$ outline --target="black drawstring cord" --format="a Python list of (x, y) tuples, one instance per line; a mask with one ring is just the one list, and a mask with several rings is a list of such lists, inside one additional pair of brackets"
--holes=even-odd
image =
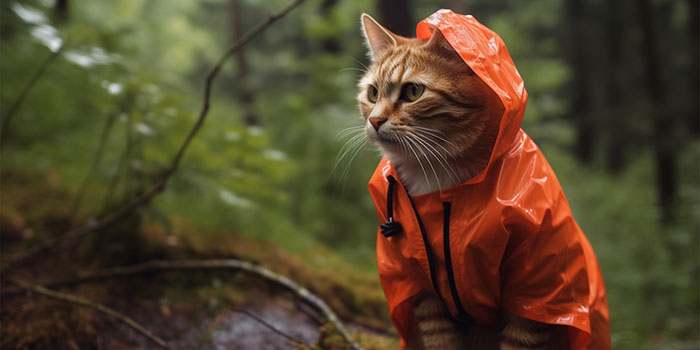
[[(452, 206), (450, 202), (443, 202), (443, 232), (445, 263), (445, 267), (448, 279), (448, 284), (453, 301), (457, 310), (457, 317), (450, 317), (457, 322), (466, 325), (473, 323), (473, 319), (465, 310), (460, 298), (453, 269), (450, 242), (450, 219)], [(393, 214), (393, 209), (396, 183), (396, 179), (392, 176), (387, 176), (388, 181), (386, 210), (387, 222), (380, 225), (381, 233), (388, 238), (402, 233), (402, 225), (398, 222), (394, 221)], [(430, 276), (435, 292), (443, 302), (446, 304), (440, 291), (439, 284), (436, 277), (437, 273), (432, 249), (431, 249), (424, 224), (412, 198), (409, 195), (408, 198), (419, 226), (420, 231), (424, 244), (430, 272)]]
[(452, 262), (450, 243), (450, 223), (451, 209), (452, 207), (450, 202), (443, 202), (443, 240), (444, 244), (445, 266), (447, 271), (448, 283), (453, 300), (457, 313), (456, 321), (465, 324), (470, 324), (472, 321), (471, 317), (466, 313), (460, 298), (455, 278)]
[(398, 234), (402, 233), (402, 227), (400, 223), (394, 221), (393, 216), (393, 209), (394, 195), (395, 185), (396, 181), (392, 175), (387, 177), (388, 182), (387, 197), (387, 222), (380, 225), (381, 233), (386, 237), (391, 237)]

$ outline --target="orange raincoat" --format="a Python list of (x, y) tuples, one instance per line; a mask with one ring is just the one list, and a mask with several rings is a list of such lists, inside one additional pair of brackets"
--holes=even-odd
[(537, 146), (520, 127), (527, 101), (527, 94), (522, 80), (501, 38), (471, 16), (460, 15), (448, 10), (440, 10), (417, 25), (417, 37), (423, 39), (429, 38), (433, 30), (439, 30), (464, 61), (499, 97), (505, 108), (500, 124), (499, 133), (487, 167), (478, 175), (453, 188), (439, 192), (411, 197), (401, 184), (395, 168), (386, 158), (380, 162), (369, 183), (369, 191), (382, 224), (377, 240), (377, 257), (381, 283), (388, 301), (391, 316), (405, 345), (411, 331), (411, 298), (423, 292), (436, 293), (447, 306), (455, 320), (486, 326), (498, 326), (503, 311), (525, 318), (549, 324), (568, 326), (569, 345), (573, 349), (610, 350), (609, 320), (604, 283), (592, 248), (574, 219), (562, 189), (552, 169)]

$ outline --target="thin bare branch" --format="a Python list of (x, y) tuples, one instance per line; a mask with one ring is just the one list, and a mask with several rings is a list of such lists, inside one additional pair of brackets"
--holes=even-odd
[(301, 346), (306, 347), (304, 348), (309, 348), (309, 345), (305, 342), (288, 334), (283, 332), (260, 317), (247, 310), (234, 308), (231, 310), (234, 312), (243, 314), (254, 320), (266, 328), (288, 340), (288, 341), (294, 345)]
[(93, 177), (99, 168), (100, 163), (102, 160), (107, 143), (113, 127), (119, 113), (114, 110), (108, 117), (99, 136), (97, 148), (94, 154), (93, 159), (87, 174), (83, 180), (78, 190), (71, 206), (70, 217), (73, 219), (78, 212), (83, 199), (89, 187)]
[[(134, 265), (112, 268), (81, 274), (75, 278), (66, 280), (47, 282), (43, 285), (53, 287), (63, 287), (76, 285), (88, 282), (93, 282), (112, 278), (144, 274), (161, 271), (184, 270), (236, 270), (246, 272), (262, 278), (291, 292), (302, 301), (321, 314), (327, 320), (332, 323), (343, 338), (355, 349), (361, 349), (359, 345), (354, 341), (341, 321), (328, 305), (319, 297), (304, 287), (287, 277), (274, 272), (266, 268), (247, 261), (235, 259), (209, 259), (205, 260), (154, 260)], [(2, 293), (5, 295), (15, 293), (9, 290)]]
[(135, 210), (149, 204), (154, 198), (165, 190), (170, 179), (177, 170), (183, 157), (192, 141), (204, 124), (210, 108), (210, 102), (213, 83), (226, 62), (230, 61), (230, 57), (247, 44), (254, 38), (273, 24), (284, 17), (291, 11), (306, 0), (294, 0), (280, 11), (263, 20), (241, 38), (221, 56), (206, 78), (202, 106), (197, 119), (170, 163), (156, 182), (149, 188), (131, 200), (119, 209), (97, 220), (92, 221), (82, 226), (73, 229), (55, 238), (36, 243), (32, 248), (9, 259), (3, 267), (7, 270), (37, 254), (77, 240), (91, 233), (112, 225), (128, 216)]
[(27, 83), (13, 103), (3, 114), (0, 132), (0, 145), (4, 145), (9, 134), (10, 123), (13, 117), (19, 110), (29, 93), (46, 71), (53, 61), (61, 55), (66, 45), (65, 44), (60, 46), (57, 50), (52, 52), (44, 61)]
[(125, 183), (128, 183), (129, 172), (128, 165), (134, 147), (133, 124), (133, 117), (131, 113), (126, 113), (126, 122), (124, 126), (124, 147), (120, 156), (116, 169), (113, 174), (107, 187), (102, 201), (103, 203), (102, 208), (106, 210), (112, 202), (113, 197), (117, 191), (119, 185), (123, 178)]
[(31, 291), (44, 296), (80, 306), (90, 308), (95, 310), (121, 322), (155, 343), (162, 348), (169, 349), (169, 347), (165, 341), (158, 337), (134, 320), (122, 314), (117, 311), (106, 306), (78, 296), (48, 289), (42, 286), (32, 284), (16, 279), (9, 279), (9, 281), (23, 289)]

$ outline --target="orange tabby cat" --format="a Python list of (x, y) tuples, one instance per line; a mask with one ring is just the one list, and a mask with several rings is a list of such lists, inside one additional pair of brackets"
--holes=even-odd
[[(435, 192), (452, 187), (475, 175), (487, 165), (498, 131), (499, 119), (503, 112), (503, 107), (497, 96), (463, 61), (437, 30), (428, 41), (402, 37), (388, 31), (369, 16), (362, 15), (363, 30), (373, 62), (359, 84), (358, 102), (362, 114), (366, 120), (366, 132), (369, 139), (374, 142), (397, 169), (402, 182), (412, 196)], [(504, 349), (529, 349), (558, 348), (549, 342), (553, 327), (511, 315), (504, 315), (505, 326), (499, 330), (474, 326), (466, 328), (452, 321), (442, 301), (435, 296), (424, 295), (414, 301), (413, 314), (415, 335), (406, 346), (412, 349)]]

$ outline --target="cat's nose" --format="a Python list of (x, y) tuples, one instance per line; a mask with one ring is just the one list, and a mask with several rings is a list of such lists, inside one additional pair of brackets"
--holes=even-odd
[(382, 125), (389, 119), (385, 117), (370, 117), (369, 120), (370, 124), (374, 127), (375, 131), (378, 131), (381, 126)]

